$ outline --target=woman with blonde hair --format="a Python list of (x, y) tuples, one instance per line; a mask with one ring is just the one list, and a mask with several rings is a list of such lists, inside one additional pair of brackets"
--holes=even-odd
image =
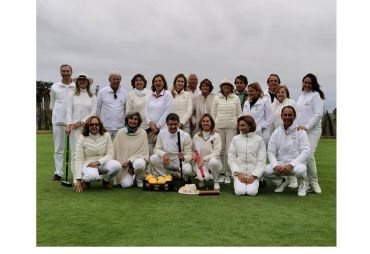
[(192, 103), (192, 94), (187, 89), (187, 81), (185, 75), (181, 73), (181, 74), (176, 75), (173, 82), (173, 86), (171, 92), (173, 98), (172, 102), (172, 106), (170, 112), (175, 113), (180, 117), (180, 126), (179, 128), (190, 134), (190, 119), (192, 115), (193, 106)]
[(271, 103), (269, 97), (265, 96), (258, 82), (250, 83), (247, 88), (248, 92), (248, 99), (245, 103), (243, 109), (242, 115), (251, 115), (254, 119), (256, 123), (256, 129), (255, 133), (263, 138), (266, 148), (268, 143), (270, 135), (270, 130), (272, 122), (272, 116)]
[[(94, 81), (85, 74), (79, 74), (78, 77), (73, 79), (73, 82), (75, 82), (76, 86), (74, 93), (70, 94), (67, 100), (67, 125), (65, 128), (66, 133), (69, 134), (70, 141), (71, 161), (71, 170), (74, 177), (75, 174), (75, 148), (78, 140), (81, 134), (82, 127), (83, 125), (89, 117), (95, 114), (97, 105), (97, 100), (95, 95), (90, 91), (90, 87), (93, 82)], [(75, 177), (74, 180), (75, 183)]]

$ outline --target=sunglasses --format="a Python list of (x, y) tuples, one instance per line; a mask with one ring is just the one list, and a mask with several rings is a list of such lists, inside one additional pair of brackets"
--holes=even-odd
[(99, 127), (99, 123), (92, 123), (88, 125), (90, 126), (88, 127)]

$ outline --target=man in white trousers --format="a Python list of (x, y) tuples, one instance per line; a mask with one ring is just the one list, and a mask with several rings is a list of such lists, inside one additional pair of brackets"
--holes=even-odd
[(54, 141), (54, 155), (55, 169), (52, 181), (60, 181), (63, 176), (63, 156), (65, 137), (66, 115), (68, 94), (72, 93), (75, 88), (75, 84), (72, 80), (72, 68), (69, 64), (64, 64), (60, 66), (60, 73), (62, 80), (54, 83), (51, 88), (50, 95), (50, 108), (52, 111), (53, 139)]
[(274, 184), (278, 186), (275, 190), (275, 192), (282, 192), (288, 186), (289, 182), (286, 178), (287, 175), (295, 175), (299, 181), (298, 196), (306, 196), (306, 189), (307, 161), (310, 156), (310, 144), (306, 132), (302, 130), (297, 130), (297, 126), (293, 125), (294, 121), (296, 118), (296, 110), (291, 106), (285, 106), (282, 110), (281, 117), (283, 121), (282, 125), (274, 131), (270, 138), (267, 151), (270, 164), (266, 165), (264, 173), (264, 177), (271, 180)]
[[(159, 132), (157, 140), (156, 145), (153, 151), (153, 155), (149, 158), (152, 166), (152, 171), (153, 175), (159, 176), (172, 175), (176, 177), (180, 177), (180, 165), (179, 160), (183, 161), (182, 162), (182, 172), (184, 177), (188, 176), (192, 174), (192, 168), (190, 162), (192, 159), (192, 142), (191, 138), (189, 134), (179, 129), (179, 125), (180, 121), (179, 116), (175, 113), (170, 113), (166, 118), (166, 123), (168, 128)], [(180, 143), (181, 151), (179, 154), (178, 141), (178, 131), (180, 134)]]

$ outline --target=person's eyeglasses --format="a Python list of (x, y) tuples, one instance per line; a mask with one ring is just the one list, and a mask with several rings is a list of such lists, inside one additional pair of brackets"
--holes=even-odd
[(99, 127), (99, 123), (92, 123), (88, 125), (90, 126), (88, 127)]

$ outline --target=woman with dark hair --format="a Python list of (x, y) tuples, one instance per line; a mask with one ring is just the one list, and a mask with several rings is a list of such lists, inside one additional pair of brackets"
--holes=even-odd
[(322, 131), (321, 126), (322, 118), (323, 114), (324, 102), (325, 97), (323, 92), (320, 88), (320, 86), (315, 75), (309, 73), (303, 77), (302, 82), (302, 94), (298, 97), (296, 105), (297, 111), (297, 120), (298, 130), (305, 130), (308, 136), (311, 148), (311, 156), (307, 162), (307, 179), (308, 183), (306, 185), (308, 190), (311, 187), (316, 194), (321, 194), (321, 189), (319, 185), (318, 180), (316, 162), (314, 157), (315, 151), (319, 141)]
[(247, 99), (247, 93), (246, 88), (248, 84), (248, 80), (246, 76), (242, 75), (238, 75), (235, 79), (234, 83), (236, 88), (235, 89), (235, 94), (239, 97), (241, 105), (241, 109), (243, 109), (245, 102)]
[(133, 186), (135, 181), (138, 187), (143, 187), (143, 181), (142, 181), (146, 167), (146, 165), (149, 160), (149, 149), (146, 132), (140, 126), (142, 120), (139, 112), (131, 112), (126, 115), (125, 123), (125, 127), (119, 130), (113, 142), (114, 154), (114, 159), (120, 162), (122, 166), (122, 168), (118, 174), (114, 178), (114, 184), (121, 184), (122, 188), (127, 188)]
[(222, 168), (222, 163), (220, 157), (222, 147), (222, 143), (219, 134), (215, 132), (215, 123), (211, 115), (206, 113), (201, 118), (199, 121), (199, 132), (193, 136), (193, 148), (194, 154), (193, 158), (195, 159), (194, 167), (193, 169), (196, 174), (196, 177), (199, 181), (199, 187), (203, 187), (206, 181), (213, 179), (215, 191), (220, 189), (219, 180), (220, 171)]
[(85, 74), (79, 74), (78, 77), (73, 79), (73, 82), (75, 82), (76, 86), (74, 93), (69, 95), (67, 101), (67, 126), (65, 127), (65, 131), (69, 136), (70, 141), (71, 161), (71, 170), (74, 177), (75, 165), (75, 148), (78, 140), (81, 134), (82, 126), (89, 116), (95, 115), (97, 104), (96, 96), (89, 90), (93, 82), (94, 81)]
[(146, 98), (150, 92), (146, 89), (147, 81), (143, 75), (141, 74), (137, 74), (132, 78), (131, 83), (133, 89), (128, 95), (126, 102), (126, 114), (132, 112), (139, 112), (143, 121), (141, 125), (141, 126), (144, 130), (148, 129), (148, 124), (146, 120), (144, 109), (145, 109)]
[(199, 126), (198, 124), (202, 116), (206, 113), (211, 113), (211, 108), (213, 100), (215, 96), (215, 95), (211, 94), (213, 90), (213, 86), (211, 81), (209, 79), (205, 79), (203, 80), (202, 80), (199, 86), (199, 90), (201, 91), (201, 94), (194, 97), (193, 98), (193, 114), (195, 115), (196, 121), (196, 134), (199, 130)]
[(266, 162), (266, 148), (263, 140), (260, 136), (255, 134), (256, 124), (252, 116), (246, 115), (248, 116), (240, 116), (237, 120), (240, 133), (232, 139), (228, 153), (228, 161), (234, 180), (234, 191), (236, 195), (247, 195), (254, 196), (258, 193), (259, 183), (258, 178), (262, 177)]
[(180, 117), (180, 128), (189, 134), (190, 134), (190, 120), (192, 113), (192, 93), (187, 90), (187, 81), (185, 75), (181, 73), (181, 74), (176, 75), (173, 82), (173, 86), (171, 91), (172, 97), (172, 106), (170, 112), (175, 113)]
[(161, 74), (156, 74), (153, 78), (151, 87), (152, 93), (148, 95), (147, 100), (145, 106), (145, 117), (149, 127), (147, 130), (150, 155), (152, 154), (156, 142), (156, 138), (160, 130), (167, 129), (166, 118), (170, 111), (172, 103), (172, 98), (171, 94), (167, 89), (167, 83), (165, 77)]
[(112, 178), (118, 173), (121, 168), (121, 164), (117, 161), (113, 160), (114, 152), (112, 142), (110, 135), (103, 126), (103, 125), (99, 117), (95, 116), (91, 116), (86, 121), (79, 139), (76, 146), (75, 161), (75, 176), (76, 182), (73, 189), (77, 192), (82, 192), (84, 189), (89, 187), (91, 181), (97, 180), (101, 179), (99, 175), (105, 174), (105, 177), (102, 179), (103, 187), (108, 189), (112, 188)]
[(254, 119), (257, 125), (255, 133), (263, 138), (266, 148), (268, 143), (270, 135), (272, 120), (271, 102), (268, 96), (265, 96), (258, 82), (255, 82), (248, 85), (247, 90), (248, 88), (248, 100), (244, 106), (242, 115), (251, 115)]

